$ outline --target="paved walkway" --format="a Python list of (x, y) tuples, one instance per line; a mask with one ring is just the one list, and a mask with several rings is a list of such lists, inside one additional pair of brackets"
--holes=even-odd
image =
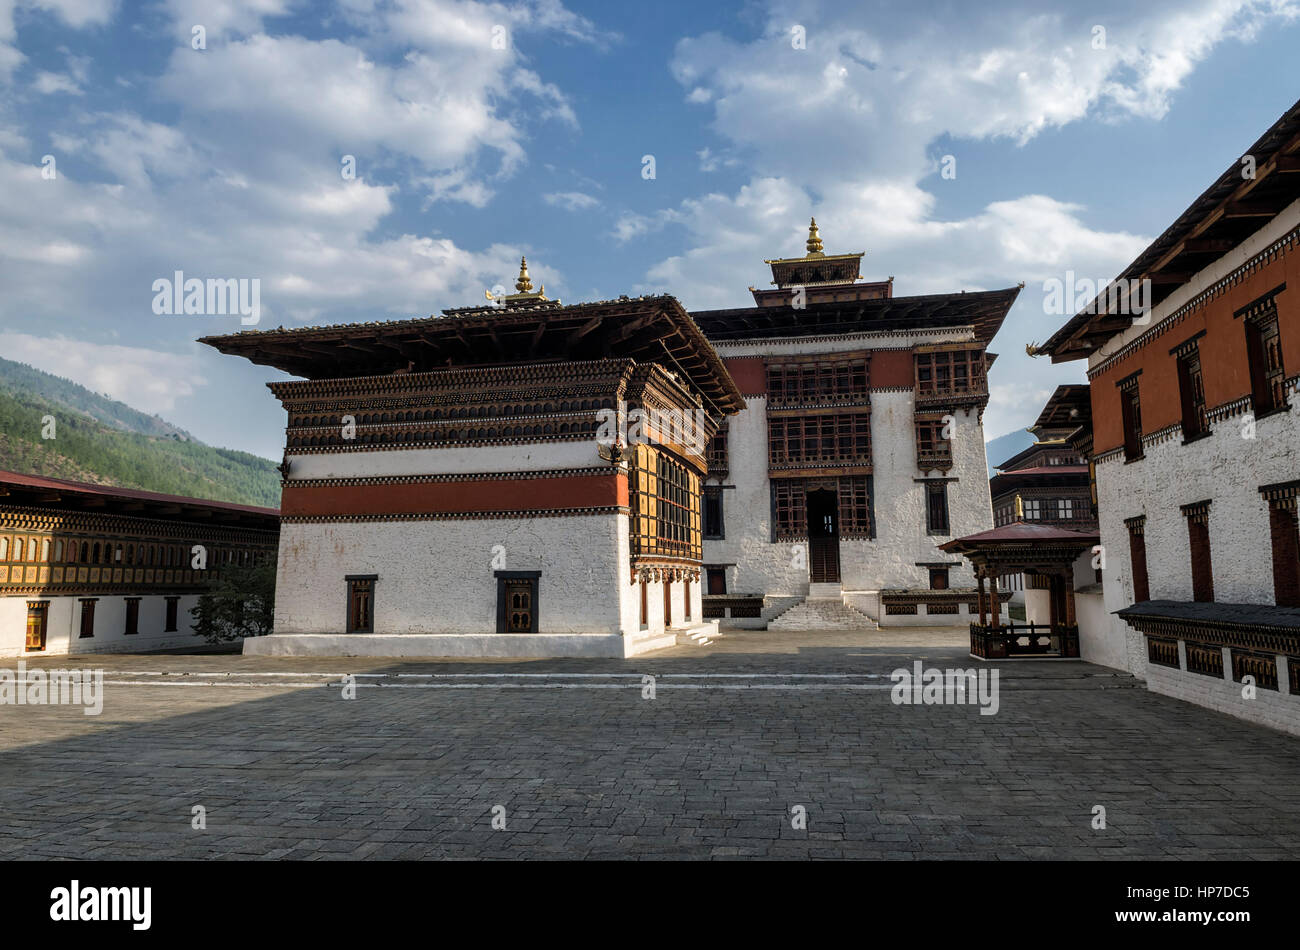
[[(920, 630), (856, 635), (732, 631), (708, 647), (684, 646), (629, 660), (403, 661), (217, 656), (110, 656), (33, 660), (28, 669), (81, 667), (105, 670), (104, 712), (95, 717), (69, 706), (0, 706), (0, 857), (530, 858), (586, 857), (1069, 858), (1300, 858), (1300, 758), (1293, 738), (1149, 692), (1127, 675), (1073, 660), (999, 664), (999, 711), (984, 717), (976, 705), (894, 705), (889, 672), (921, 659), (927, 667), (973, 667), (960, 633)], [(355, 674), (355, 699), (343, 699), (346, 673)], [(1106, 828), (1093, 829), (1095, 806), (1105, 808)], [(196, 805), (204, 810), (206, 829), (191, 827)], [(645, 674), (654, 675), (654, 698), (643, 698)], [(805, 829), (791, 826), (798, 808), (808, 816)]]

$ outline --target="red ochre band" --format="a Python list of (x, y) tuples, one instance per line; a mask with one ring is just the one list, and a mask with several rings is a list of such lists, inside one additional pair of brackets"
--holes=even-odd
[(600, 507), (626, 507), (629, 503), (627, 476), (617, 474), (518, 479), (487, 479), (480, 481), (405, 483), (383, 485), (296, 485), (291, 482), (284, 486), (281, 502), (281, 516), (372, 515), (431, 513), (443, 514), (514, 510), (549, 510)]

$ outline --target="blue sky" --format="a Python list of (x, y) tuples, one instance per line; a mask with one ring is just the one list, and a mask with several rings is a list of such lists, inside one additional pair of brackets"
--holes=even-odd
[[(828, 252), (862, 251), (869, 280), (893, 275), (898, 295), (1027, 285), (998, 339), (986, 433), (990, 438), (1030, 423), (1055, 384), (1083, 380), (1082, 366), (1028, 359), (1023, 344), (1043, 340), (1065, 319), (1043, 312), (1043, 282), (1076, 274), (1111, 278), (1300, 96), (1300, 0), (1044, 3), (658, 3), (222, 0), (0, 0), (0, 354), (58, 373), (184, 426), (204, 441), (280, 458), (283, 414), (262, 383), (281, 375), (194, 344), (196, 336), (240, 330), (238, 316), (155, 315), (152, 282), (182, 269), (188, 276), (261, 280), (262, 327), (417, 316), (482, 300), (484, 288), (511, 284), (521, 252), (548, 293), (571, 302), (645, 292), (673, 292), (691, 309), (743, 305), (767, 279), (762, 258), (799, 254), (809, 214), (817, 215)], [(938, 174), (945, 155), (956, 158), (956, 178)], [(356, 178), (340, 174), (343, 155), (356, 157)], [(655, 156), (655, 179), (642, 178), (642, 156)], [(44, 156), (54, 156), (57, 178), (42, 177)], [(206, 49), (193, 49), (194, 26), (203, 26)]]

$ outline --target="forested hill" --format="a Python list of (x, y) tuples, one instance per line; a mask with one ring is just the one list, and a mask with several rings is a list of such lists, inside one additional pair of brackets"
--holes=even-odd
[[(155, 415), (150, 416), (70, 381), (0, 357), (0, 469), (159, 492), (268, 507), (279, 507), (279, 476), (273, 462), (250, 454), (203, 445), (183, 430)], [(45, 416), (54, 416), (54, 439), (43, 438)]]

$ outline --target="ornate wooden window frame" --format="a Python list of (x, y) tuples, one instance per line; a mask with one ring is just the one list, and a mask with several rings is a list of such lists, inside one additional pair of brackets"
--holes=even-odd
[[(497, 583), (497, 606), (496, 633), (538, 633), (539, 627), (540, 571), (509, 571), (499, 570), (494, 572)], [(508, 602), (510, 586), (521, 582), (527, 583), (531, 599), (529, 622), (529, 630), (511, 630), (511, 606)]]

